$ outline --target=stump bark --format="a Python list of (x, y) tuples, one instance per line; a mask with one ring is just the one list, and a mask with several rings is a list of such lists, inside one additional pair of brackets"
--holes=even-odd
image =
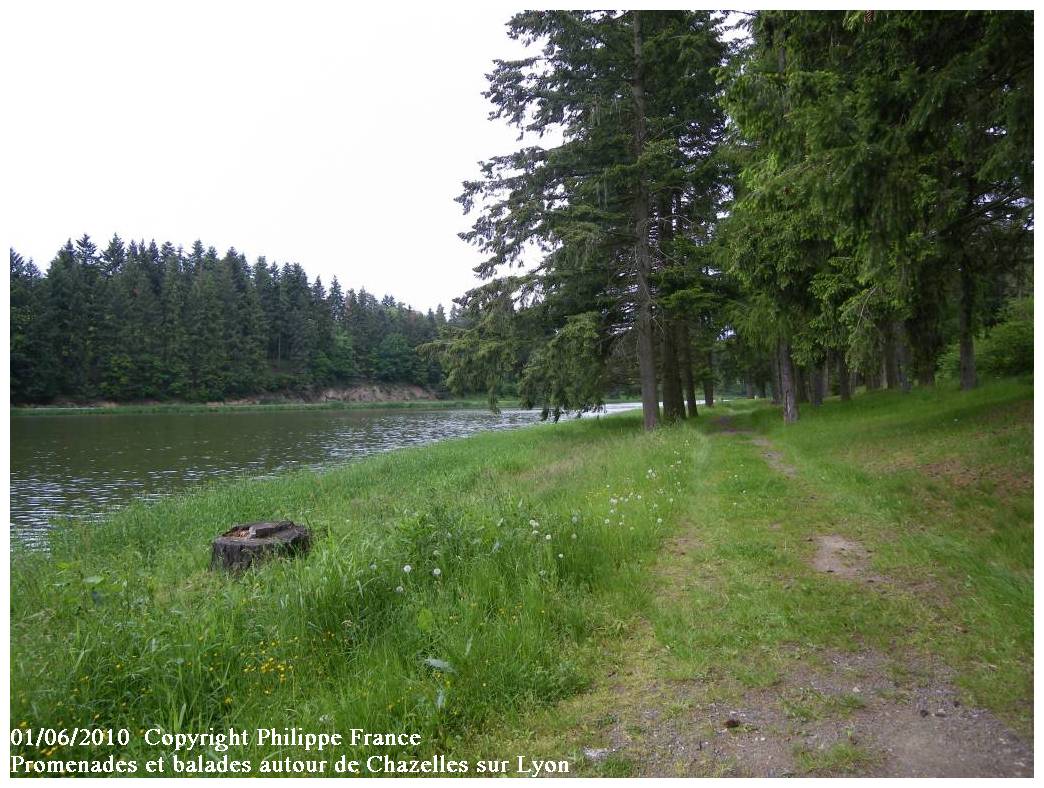
[(239, 524), (235, 526), (214, 540), (212, 546), (211, 569), (223, 568), (235, 572), (241, 571), (258, 562), (277, 555), (290, 556), (306, 552), (310, 548), (311, 538), (308, 530), (289, 521)]

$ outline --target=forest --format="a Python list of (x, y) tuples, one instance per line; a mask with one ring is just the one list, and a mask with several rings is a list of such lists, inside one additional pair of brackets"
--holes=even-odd
[(300, 265), (252, 264), (233, 248), (222, 257), (197, 242), (188, 253), (169, 244), (124, 243), (116, 236), (101, 253), (86, 236), (61, 248), (45, 274), (11, 250), (12, 402), (43, 402), (64, 398), (212, 400), (373, 380), (410, 382), (463, 395), (514, 396), (549, 417), (596, 408), (612, 393), (641, 390), (646, 428), (697, 414), (721, 386), (780, 402), (787, 423), (798, 419), (798, 404), (865, 389), (931, 386), (940, 375), (971, 389), (981, 376), (1032, 372), (1033, 25), (1031, 12), (888, 12), (532, 11), (512, 16), (507, 31), (537, 54), (518, 61), (496, 61), (487, 81), (492, 119), (511, 124), (528, 140), (562, 137), (557, 146), (530, 144), (482, 163), (479, 178), (466, 181), (457, 202), (477, 218), (462, 238), (483, 253), (478, 286), (458, 298), (448, 321), (442, 310), (420, 314), (389, 298), (310, 280)]
[[(522, 400), (554, 415), (597, 406), (613, 377), (628, 369), (640, 384), (646, 428), (697, 413), (697, 385), (712, 405), (715, 381), (741, 381), (748, 395), (768, 389), (791, 423), (802, 401), (818, 405), (829, 391), (848, 399), (857, 384), (868, 389), (931, 386), (939, 374), (972, 389), (981, 374), (1018, 375), (1032, 371), (1033, 22), (1031, 12), (763, 12), (727, 15), (702, 11), (532, 11), (513, 16), (508, 34), (538, 47), (539, 54), (518, 61), (497, 61), (488, 79), (492, 116), (532, 136), (560, 130), (563, 142), (553, 148), (530, 145), (484, 162), (480, 178), (467, 182), (458, 201), (478, 216), (465, 238), (488, 256), (477, 270), (486, 281), (461, 298), (463, 325), (448, 327), (440, 341), (450, 385), (486, 391), (494, 402), (504, 381), (516, 376)], [(542, 252), (538, 265), (526, 265), (528, 248)]]
[(251, 266), (244, 255), (231, 248), (223, 257), (197, 240), (189, 253), (169, 243), (124, 242), (116, 235), (101, 253), (87, 235), (60, 248), (46, 275), (11, 249), (11, 398), (13, 403), (103, 399), (118, 401), (166, 400), (215, 401), (268, 392), (304, 392), (321, 387), (350, 385), (362, 380), (407, 383), (439, 389), (443, 377), (437, 362), (421, 358), (413, 348), (434, 338), (447, 321), (442, 306), (424, 315), (387, 296), (380, 300), (364, 289), (343, 291), (335, 276), (328, 291), (318, 277), (311, 282), (301, 265), (268, 263), (261, 257)]

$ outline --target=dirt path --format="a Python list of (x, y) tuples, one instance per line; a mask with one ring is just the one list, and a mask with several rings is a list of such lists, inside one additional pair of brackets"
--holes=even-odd
[[(734, 683), (670, 678), (669, 653), (656, 637), (652, 621), (641, 621), (621, 648), (615, 669), (589, 693), (574, 701), (577, 709), (599, 710), (583, 727), (581, 774), (634, 774), (642, 776), (825, 776), (836, 775), (922, 777), (1033, 776), (1033, 745), (1022, 740), (991, 712), (964, 706), (950, 672), (940, 661), (898, 651), (885, 654), (872, 649), (841, 651), (805, 644), (786, 655), (785, 668), (771, 686), (750, 690)], [(670, 540), (653, 570), (660, 590), (653, 617), (661, 627), (698, 626), (698, 615), (685, 601), (700, 582), (698, 565), (691, 559), (701, 548), (700, 532), (688, 523)], [(864, 583), (869, 594), (881, 593), (891, 582), (872, 571), (872, 554), (856, 540), (836, 534), (809, 534), (805, 541), (814, 542), (809, 567), (827, 582)], [(721, 417), (719, 440), (748, 440), (761, 451), (762, 460), (791, 480), (800, 474), (768, 440), (737, 428), (729, 417)]]

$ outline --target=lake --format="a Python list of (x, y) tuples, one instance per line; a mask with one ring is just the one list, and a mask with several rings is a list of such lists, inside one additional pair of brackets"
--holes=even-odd
[[(466, 435), (485, 430), (509, 429), (539, 422), (539, 411), (505, 410), (496, 415), (481, 409), (439, 410), (405, 409), (371, 410), (312, 409), (235, 412), (11, 416), (11, 538), (37, 545), (48, 528), (70, 518), (97, 519), (131, 500), (154, 499), (213, 479), (272, 475), (296, 468), (321, 469), (374, 453)], [(608, 414), (641, 406), (630, 403), (607, 405)]]

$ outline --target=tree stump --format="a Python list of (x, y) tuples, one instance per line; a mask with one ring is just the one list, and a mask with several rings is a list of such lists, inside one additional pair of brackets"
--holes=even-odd
[(289, 521), (252, 523), (237, 525), (215, 539), (212, 544), (211, 569), (223, 568), (235, 572), (242, 571), (255, 563), (276, 555), (294, 555), (306, 552), (310, 548), (311, 538), (308, 530)]

